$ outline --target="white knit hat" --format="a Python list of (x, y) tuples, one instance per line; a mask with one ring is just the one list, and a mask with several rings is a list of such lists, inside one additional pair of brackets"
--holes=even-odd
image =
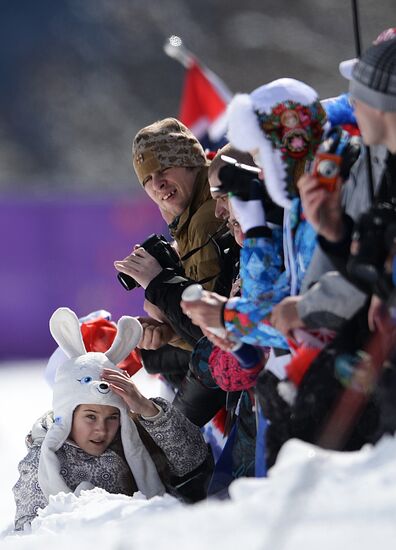
[(118, 370), (116, 366), (136, 347), (142, 335), (142, 327), (135, 318), (124, 316), (119, 319), (117, 334), (111, 347), (106, 353), (94, 352), (87, 353), (83, 341), (78, 319), (75, 313), (67, 308), (60, 308), (55, 311), (50, 320), (50, 330), (53, 337), (69, 359), (58, 367), (53, 390), (53, 400), (54, 422), (46, 434), (41, 447), (38, 475), (40, 487), (47, 498), (62, 491), (71, 492), (60, 473), (60, 464), (55, 452), (63, 445), (70, 434), (74, 409), (81, 404), (93, 404), (113, 406), (120, 410), (121, 438), (125, 457), (139, 490), (147, 497), (164, 494), (165, 490), (151, 457), (141, 440), (134, 422), (128, 415), (128, 408), (124, 401), (110, 389), (109, 384), (101, 379), (102, 368)]
[(293, 167), (296, 161), (311, 160), (321, 140), (326, 116), (315, 91), (305, 83), (291, 78), (282, 78), (260, 87), (249, 94), (237, 94), (229, 104), (227, 113), (228, 125), (228, 139), (233, 146), (242, 151), (257, 152), (255, 162), (263, 168), (265, 185), (273, 201), (285, 208), (290, 208), (290, 189), (293, 184)]

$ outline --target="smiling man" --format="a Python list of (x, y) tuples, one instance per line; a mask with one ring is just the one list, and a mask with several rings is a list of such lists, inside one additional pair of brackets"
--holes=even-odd
[(162, 216), (168, 224), (170, 233), (176, 242), (181, 259), (194, 249), (199, 249), (187, 259), (183, 261), (186, 276), (196, 281), (208, 280), (206, 286), (212, 288), (215, 278), (220, 271), (215, 244), (208, 239), (220, 228), (221, 221), (215, 218), (215, 202), (210, 195), (207, 174), (208, 163), (202, 146), (189, 129), (175, 118), (166, 118), (141, 129), (134, 138), (132, 150), (133, 164), (137, 177), (148, 195), (158, 206)]

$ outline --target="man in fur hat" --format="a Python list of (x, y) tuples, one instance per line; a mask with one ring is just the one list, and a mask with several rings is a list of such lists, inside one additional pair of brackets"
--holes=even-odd
[[(163, 322), (164, 318), (151, 304), (155, 305), (169, 319), (170, 323), (185, 340), (195, 340), (201, 336), (179, 309), (179, 298), (184, 287), (192, 281), (202, 283), (206, 289), (212, 290), (220, 270), (218, 239), (214, 240), (212, 236), (218, 234), (223, 222), (215, 217), (215, 202), (211, 197), (208, 182), (208, 162), (201, 144), (187, 127), (175, 118), (166, 118), (139, 130), (134, 139), (132, 149), (133, 166), (139, 181), (148, 195), (157, 205), (162, 216), (167, 223), (183, 265), (186, 278), (176, 277), (172, 270), (163, 270), (156, 259), (141, 247), (136, 246), (132, 253), (122, 260), (114, 262), (116, 269), (131, 276), (145, 289), (146, 305), (150, 314)], [(165, 338), (156, 338), (156, 348), (168, 342)]]

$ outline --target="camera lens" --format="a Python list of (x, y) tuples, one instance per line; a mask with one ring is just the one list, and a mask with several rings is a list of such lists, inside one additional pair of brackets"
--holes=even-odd
[(338, 172), (338, 164), (330, 160), (323, 160), (318, 163), (317, 170), (317, 172), (322, 176), (326, 178), (335, 178)]
[(122, 286), (128, 291), (138, 287), (139, 285), (132, 277), (124, 273), (120, 272), (117, 275), (117, 277)]

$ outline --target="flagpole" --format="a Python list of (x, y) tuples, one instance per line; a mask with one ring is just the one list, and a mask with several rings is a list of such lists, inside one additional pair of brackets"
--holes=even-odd
[(187, 69), (191, 67), (196, 60), (195, 56), (186, 48), (184, 47), (183, 42), (179, 36), (173, 35), (168, 38), (163, 47), (166, 54), (174, 59), (178, 61)]
[[(355, 47), (356, 57), (360, 59), (361, 53), (361, 46), (359, 17), (358, 6), (358, 0), (352, 0), (352, 7), (353, 27), (354, 31)], [(364, 148), (366, 155), (366, 166), (368, 178), (369, 195), (372, 203), (374, 200), (374, 183), (373, 178), (371, 158), (371, 154), (369, 146), (365, 145)]]
[(352, 0), (352, 5), (353, 27), (354, 31), (355, 47), (356, 57), (359, 58), (361, 54), (360, 28), (358, 11), (357, 0)]
[(185, 67), (186, 72), (179, 112), (179, 119), (190, 128), (197, 137), (204, 140), (206, 145), (210, 142), (215, 143), (223, 141), (226, 130), (226, 107), (233, 95), (223, 81), (212, 71), (201, 63), (195, 55), (184, 46), (182, 39), (178, 36), (172, 35), (166, 41), (163, 47), (165, 53), (180, 63)]

